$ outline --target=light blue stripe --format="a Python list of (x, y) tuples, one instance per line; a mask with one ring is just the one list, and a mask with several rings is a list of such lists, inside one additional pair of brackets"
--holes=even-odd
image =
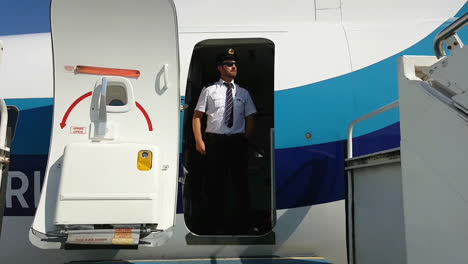
[(19, 108), (19, 110), (25, 110), (42, 107), (49, 106), (53, 105), (53, 98), (29, 98), (25, 99), (5, 99), (6, 104), (10, 106), (15, 106)]
[(456, 17), (460, 17), (467, 13), (468, 13), (468, 1), (456, 15)]
[[(404, 51), (375, 64), (354, 72), (325, 81), (291, 89), (275, 92), (275, 148), (282, 148), (297, 147), (343, 140), (347, 135), (347, 126), (353, 120), (393, 101), (398, 99), (397, 68), (397, 59), (402, 55), (433, 55), (433, 41), (437, 33), (449, 23), (446, 23), (439, 29), (418, 43)], [(399, 113), (397, 109), (388, 112), (358, 125), (355, 130), (355, 137), (378, 130), (399, 121)], [(6, 99), (8, 105), (15, 105), (21, 110), (25, 110), (53, 105), (53, 98), (39, 98), (37, 99)], [(43, 146), (39, 151), (33, 146), (18, 149), (19, 153), (44, 154), (48, 151)], [(463, 39), (468, 39), (468, 31), (466, 27), (460, 34)], [(462, 15), (468, 11), (468, 4), (457, 15)], [(308, 140), (304, 137), (307, 132), (312, 133), (312, 139)]]
[(11, 149), (13, 155), (45, 155), (49, 152), (49, 147), (53, 109), (53, 98), (32, 98), (28, 99), (5, 99), (8, 106), (15, 106), (20, 110), (17, 125), (17, 127), (14, 140), (12, 144)]
[[(404, 55), (434, 55), (433, 42), (437, 33), (450, 23), (445, 23), (430, 35), (411, 47), (382, 61), (357, 71), (324, 81), (291, 89), (275, 92), (275, 121), (276, 127), (275, 148), (290, 148), (342, 140), (347, 139), (347, 127), (353, 120), (374, 110), (398, 99), (398, 58)], [(399, 110), (395, 109), (359, 124), (354, 131), (354, 135), (358, 136), (372, 132), (395, 123), (399, 121)], [(304, 138), (307, 131), (313, 135), (311, 140)], [(468, 39), (467, 30), (458, 34)]]

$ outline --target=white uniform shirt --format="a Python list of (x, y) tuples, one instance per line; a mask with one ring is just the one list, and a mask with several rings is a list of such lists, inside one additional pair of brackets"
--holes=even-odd
[(224, 84), (224, 82), (221, 78), (218, 82), (208, 87), (203, 88), (201, 93), (195, 110), (206, 113), (207, 117), (207, 125), (206, 132), (218, 134), (230, 134), (245, 133), (245, 117), (249, 116), (257, 112), (257, 111), (248, 91), (233, 82), (234, 87), (232, 91), (234, 103), (233, 110), (233, 125), (231, 128), (227, 127), (224, 121), (224, 117), (226, 97), (226, 90), (227, 88)]

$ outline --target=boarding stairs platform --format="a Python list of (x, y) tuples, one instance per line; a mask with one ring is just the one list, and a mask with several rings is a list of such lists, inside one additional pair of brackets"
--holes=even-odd
[(329, 263), (324, 258), (320, 257), (251, 257), (249, 258), (212, 258), (190, 259), (177, 259), (155, 260), (133, 260), (121, 261), (117, 260), (109, 261), (87, 261), (85, 262), (75, 261), (64, 263), (67, 264), (214, 264), (212, 263), (221, 264), (316, 264)]
[[(457, 32), (468, 23), (467, 13), (439, 34), (435, 42), (435, 56), (403, 56), (399, 61), (399, 100), (353, 121), (349, 126), (348, 147), (348, 156), (346, 166), (348, 184), (347, 195), (348, 249), (349, 263), (364, 264), (378, 263), (383, 264), (397, 263), (404, 264), (468, 263), (468, 209), (468, 161), (468, 50), (464, 45)], [(356, 124), (399, 106), (401, 143), (399, 148), (379, 152), (357, 157), (353, 157), (353, 129)]]

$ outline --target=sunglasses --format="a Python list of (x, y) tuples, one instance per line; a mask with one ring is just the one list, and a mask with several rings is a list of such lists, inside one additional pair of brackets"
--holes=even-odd
[(237, 65), (237, 63), (235, 62), (225, 62), (221, 64), (223, 65), (227, 65), (225, 66), (232, 67), (234, 65), (238, 66)]

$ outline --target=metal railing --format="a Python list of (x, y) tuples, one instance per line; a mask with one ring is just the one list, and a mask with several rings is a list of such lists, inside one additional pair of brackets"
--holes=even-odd
[(2, 150), (9, 151), (9, 150), (6, 145), (6, 138), (8, 119), (8, 112), (6, 104), (3, 98), (0, 98), (0, 150)]
[(457, 31), (464, 27), (468, 22), (468, 13), (467, 13), (455, 21), (442, 31), (438, 34), (435, 40), (434, 47), (437, 58), (442, 58), (440, 57), (446, 56), (446, 53), (443, 46), (444, 41), (457, 33)]
[(368, 119), (399, 106), (399, 101), (397, 100), (374, 111), (358, 118), (358, 119), (353, 120), (348, 127), (348, 131), (347, 150), (347, 157), (348, 159), (353, 157), (353, 132), (354, 126), (358, 123)]

